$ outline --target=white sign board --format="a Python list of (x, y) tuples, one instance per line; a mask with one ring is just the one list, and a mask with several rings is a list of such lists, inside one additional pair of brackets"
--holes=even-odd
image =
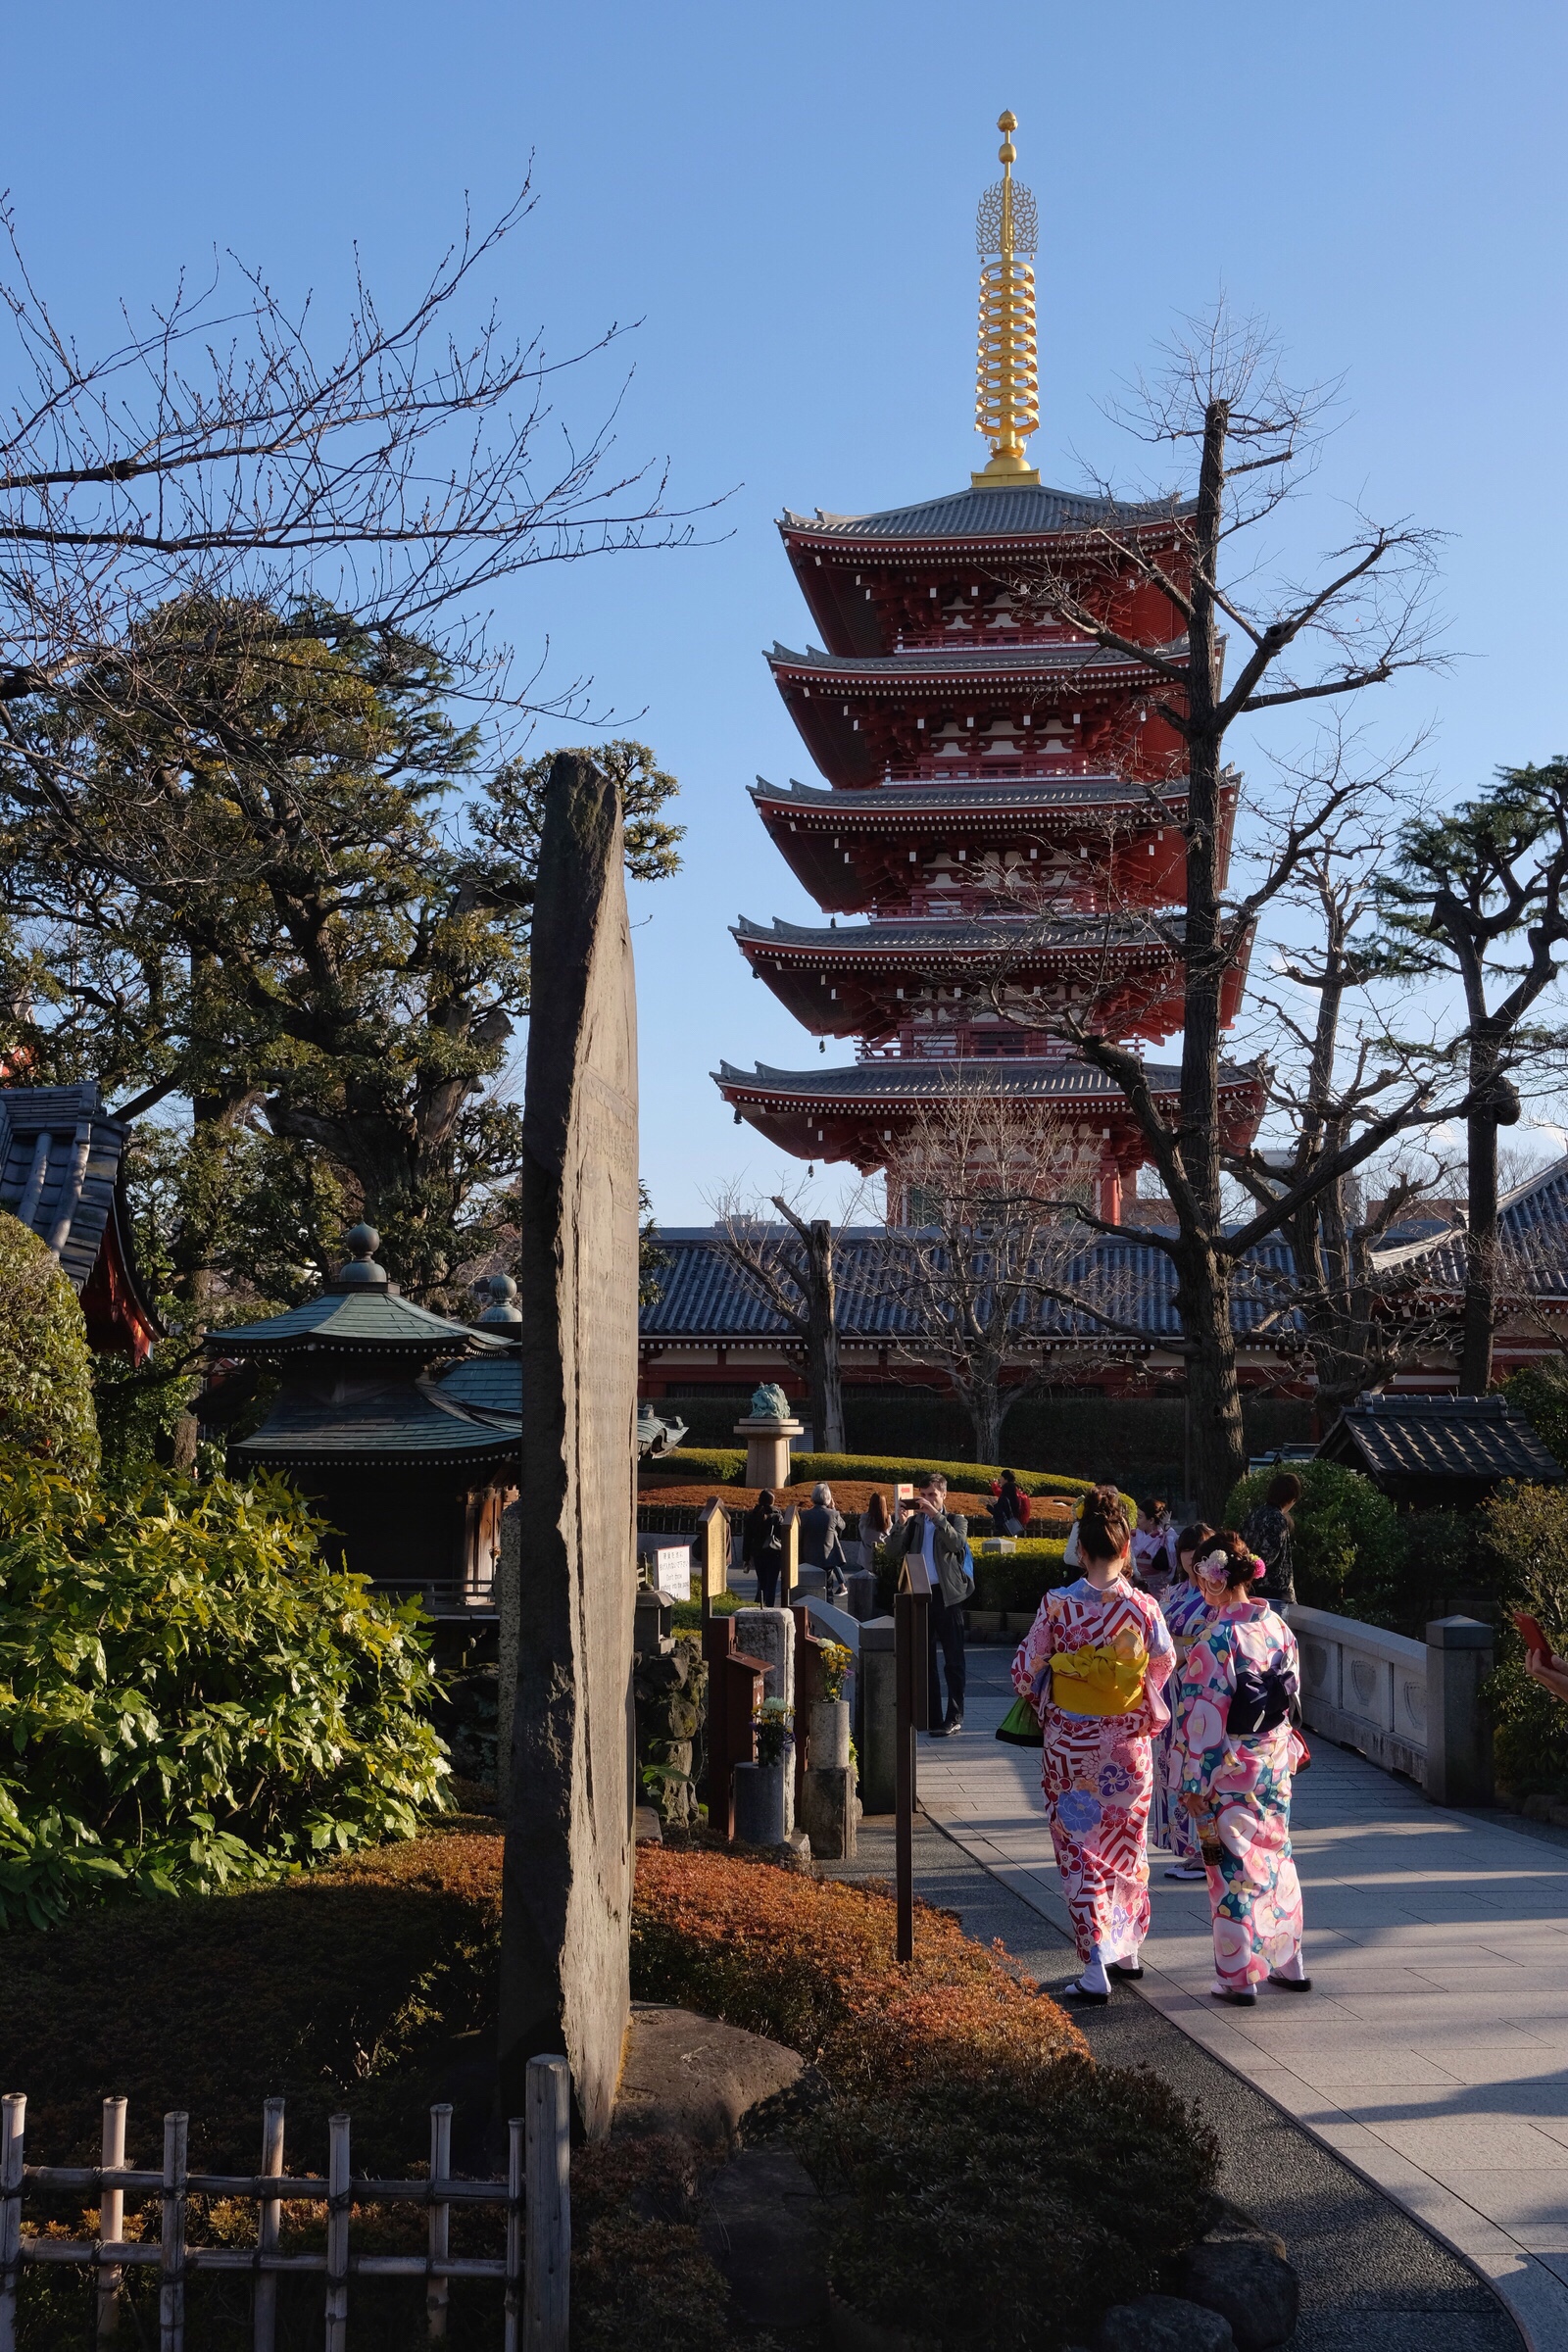
[(689, 1541), (642, 1546), (642, 1558), (651, 1581), (660, 1592), (673, 1599), (686, 1600), (691, 1597), (691, 1553)]

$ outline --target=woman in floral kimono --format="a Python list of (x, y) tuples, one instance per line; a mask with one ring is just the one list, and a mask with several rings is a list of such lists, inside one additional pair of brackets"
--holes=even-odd
[[(1206, 1876), (1200, 1857), (1197, 1830), (1181, 1799), (1177, 1743), (1180, 1693), (1174, 1681), (1166, 1693), (1171, 1712), (1169, 1723), (1152, 1739), (1151, 1749), (1153, 1785), (1149, 1830), (1149, 1845), (1165, 1847), (1174, 1858), (1164, 1877), (1186, 1883), (1201, 1883)], [(1196, 1579), (1196, 1561), (1215, 1544), (1215, 1531), (1203, 1522), (1183, 1529), (1175, 1541), (1176, 1574), (1160, 1603), (1174, 1645), (1177, 1678), (1196, 1636), (1209, 1621), (1220, 1594), (1208, 1594)]]
[(1288, 1718), (1299, 1687), (1296, 1637), (1267, 1600), (1250, 1598), (1250, 1588), (1267, 1570), (1229, 1530), (1197, 1567), (1200, 1581), (1225, 1588), (1215, 1619), (1194, 1641), (1179, 1684), (1177, 1747), (1183, 1802), (1199, 1828), (1206, 1868), (1216, 1960), (1212, 1997), (1237, 2005), (1255, 2006), (1257, 1984), (1264, 1981), (1299, 1993), (1312, 1988), (1301, 1958), (1302, 1901), (1288, 1836), (1292, 1774), (1304, 1750)]
[(1043, 1783), (1054, 1846), (1083, 1966), (1066, 1994), (1084, 2003), (1102, 2004), (1109, 1999), (1110, 1977), (1137, 1978), (1150, 1920), (1146, 1830), (1152, 1791), (1151, 1736), (1169, 1720), (1160, 1691), (1175, 1663), (1173, 1648), (1158, 1604), (1126, 1581), (1132, 1530), (1116, 1490), (1102, 1486), (1088, 1496), (1078, 1526), (1081, 1577), (1074, 1584), (1048, 1592), (1012, 1666), (1013, 1685), (1037, 1709), (1044, 1733)]

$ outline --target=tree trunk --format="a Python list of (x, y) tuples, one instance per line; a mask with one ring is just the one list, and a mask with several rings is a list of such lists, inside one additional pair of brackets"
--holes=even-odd
[(1246, 1470), (1246, 1447), (1230, 1310), (1228, 1269), (1212, 1250), (1200, 1244), (1184, 1244), (1178, 1254), (1177, 1309), (1188, 1345), (1188, 1367), (1192, 1499), (1198, 1516), (1219, 1526), (1229, 1492)]
[(812, 1219), (806, 1235), (808, 1371), (816, 1450), (841, 1454), (847, 1450), (845, 1434), (836, 1312), (832, 1226), (826, 1219)]
[(1492, 1385), (1496, 1302), (1497, 1232), (1497, 1049), (1494, 1039), (1472, 1034), (1469, 1074), (1473, 1107), (1467, 1118), (1468, 1154), (1466, 1262), (1459, 1393), (1466, 1396), (1483, 1396)]

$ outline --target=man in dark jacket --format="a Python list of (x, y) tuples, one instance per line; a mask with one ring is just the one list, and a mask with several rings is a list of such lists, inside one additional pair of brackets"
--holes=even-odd
[(831, 1490), (826, 1484), (816, 1484), (812, 1490), (810, 1505), (800, 1516), (800, 1562), (803, 1567), (819, 1567), (824, 1571), (826, 1592), (829, 1598), (844, 1592), (846, 1560), (842, 1539), (845, 1521), (834, 1505)]
[[(941, 1473), (931, 1473), (920, 1483), (916, 1507), (890, 1537), (887, 1547), (898, 1562), (913, 1551), (923, 1554), (930, 1574), (931, 1595), (928, 1607), (929, 1639), (929, 1717), (932, 1736), (950, 1736), (961, 1729), (966, 1677), (964, 1605), (972, 1591), (965, 1516), (946, 1512), (947, 1480)], [(939, 1648), (947, 1681), (947, 1708), (944, 1716), (938, 1673)]]

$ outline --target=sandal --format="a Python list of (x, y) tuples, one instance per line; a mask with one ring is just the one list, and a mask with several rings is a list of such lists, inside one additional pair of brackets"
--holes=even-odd
[(1309, 1992), (1312, 1988), (1312, 1981), (1309, 1976), (1294, 1979), (1282, 1976), (1271, 1972), (1267, 1981), (1270, 1984), (1289, 1991), (1298, 1993)]
[(1142, 1979), (1145, 1973), (1141, 1963), (1136, 1961), (1130, 1964), (1116, 1963), (1107, 1964), (1107, 1973), (1110, 1977), (1125, 1981), (1136, 1981)]
[(1085, 1987), (1079, 1980), (1073, 1980), (1062, 1988), (1063, 1997), (1087, 2005), (1107, 2005), (1109, 2000), (1109, 1993), (1097, 1991)]
[(1215, 1986), (1210, 1988), (1208, 1997), (1220, 2002), (1239, 2007), (1256, 2006), (1257, 1994), (1252, 1990), (1240, 1991)]

